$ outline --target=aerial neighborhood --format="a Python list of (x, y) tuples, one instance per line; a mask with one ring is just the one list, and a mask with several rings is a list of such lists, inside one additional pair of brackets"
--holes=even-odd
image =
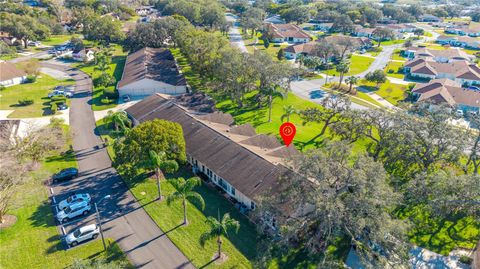
[(8, 0), (0, 2), (0, 209), (0, 268), (128, 269), (223, 268), (470, 269), (480, 269), (480, 3), (475, 0), (136, 0), (64, 0)]

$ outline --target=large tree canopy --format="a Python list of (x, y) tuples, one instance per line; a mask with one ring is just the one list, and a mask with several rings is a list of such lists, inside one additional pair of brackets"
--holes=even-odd
[(150, 151), (161, 152), (165, 152), (168, 159), (175, 160), (181, 163), (186, 162), (186, 155), (185, 151), (186, 147), (182, 128), (179, 124), (159, 119), (155, 119), (140, 124), (126, 133), (125, 138), (114, 145), (116, 154), (115, 161), (121, 168), (130, 169), (136, 169), (150, 166)]

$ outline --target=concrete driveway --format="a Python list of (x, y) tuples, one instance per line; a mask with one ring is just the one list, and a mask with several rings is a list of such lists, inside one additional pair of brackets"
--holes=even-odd
[[(138, 268), (166, 269), (173, 268), (195, 268), (183, 254), (169, 239), (166, 234), (155, 223), (136, 200), (115, 170), (111, 165), (111, 161), (101, 139), (95, 132), (95, 121), (94, 114), (89, 103), (91, 99), (92, 87), (92, 81), (85, 73), (64, 65), (57, 65), (44, 62), (41, 66), (65, 72), (76, 81), (76, 91), (71, 103), (70, 120), (71, 131), (73, 136), (73, 146), (79, 166), (79, 178), (51, 186), (56, 202), (74, 192), (89, 192), (93, 202), (98, 201), (107, 194), (111, 195), (111, 198), (102, 202), (99, 207), (104, 224), (105, 236), (114, 239), (125, 253), (130, 261)], [(66, 232), (83, 224), (93, 222), (93, 215), (86, 218), (77, 219), (63, 226)]]

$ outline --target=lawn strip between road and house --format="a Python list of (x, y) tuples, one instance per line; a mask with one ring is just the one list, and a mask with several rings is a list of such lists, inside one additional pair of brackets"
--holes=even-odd
[[(346, 76), (356, 75), (363, 72), (367, 70), (374, 61), (375, 59), (374, 57), (358, 55), (355, 54), (351, 56), (352, 57), (348, 60), (350, 63), (349, 68), (349, 72), (348, 72), (344, 75)], [(336, 71), (335, 67), (332, 69), (321, 71), (331, 76), (335, 75), (337, 78), (340, 74)]]

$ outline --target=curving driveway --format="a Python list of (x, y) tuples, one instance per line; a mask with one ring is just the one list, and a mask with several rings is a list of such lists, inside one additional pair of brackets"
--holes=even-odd
[[(109, 193), (112, 197), (103, 201), (99, 206), (102, 217), (106, 237), (112, 238), (116, 241), (132, 263), (138, 268), (166, 269), (175, 268), (195, 268), (183, 254), (169, 239), (150, 217), (134, 197), (117, 173), (115, 169), (111, 167), (111, 161), (101, 139), (95, 132), (95, 119), (90, 104), (92, 89), (92, 82), (89, 76), (77, 69), (73, 69), (68, 66), (43, 62), (42, 67), (64, 72), (76, 81), (76, 91), (71, 103), (70, 118), (70, 124), (73, 137), (73, 146), (78, 163), (80, 176), (74, 180), (55, 185), (53, 189), (57, 202), (71, 192), (90, 192), (93, 201), (97, 201)], [(67, 232), (81, 224), (94, 222), (92, 215), (82, 220), (75, 221), (64, 226)]]

